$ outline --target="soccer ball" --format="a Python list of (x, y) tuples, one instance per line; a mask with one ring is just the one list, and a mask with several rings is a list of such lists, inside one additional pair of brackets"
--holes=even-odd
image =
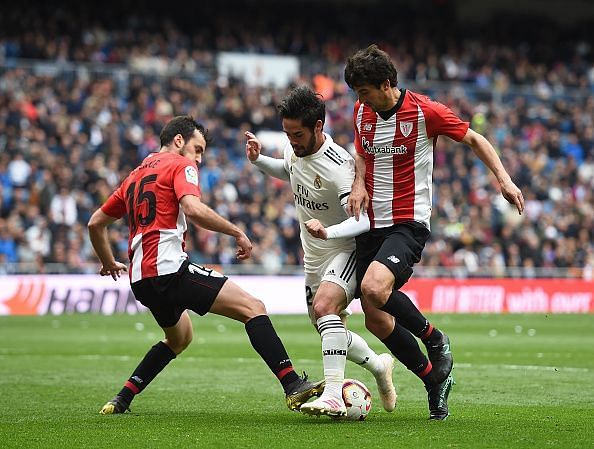
[(350, 420), (361, 421), (365, 419), (371, 408), (372, 400), (370, 391), (361, 381), (353, 379), (344, 379), (342, 392), (344, 401), (347, 409), (347, 414), (345, 417), (346, 420)]

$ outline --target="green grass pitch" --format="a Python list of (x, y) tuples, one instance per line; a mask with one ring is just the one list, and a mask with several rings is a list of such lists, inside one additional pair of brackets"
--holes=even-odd
[[(339, 422), (301, 415), (286, 409), (281, 387), (251, 347), (241, 324), (217, 316), (193, 317), (195, 334), (193, 344), (178, 358), (132, 403), (133, 414), (100, 416), (99, 408), (116, 393), (149, 347), (162, 337), (150, 315), (123, 316), (74, 315), (34, 317), (0, 317), (0, 448), (106, 447), (129, 448), (452, 448), (594, 448), (594, 315), (431, 315), (432, 322), (450, 333), (455, 361), (455, 385), (450, 397), (451, 417), (445, 422), (428, 421), (426, 395), (421, 383), (397, 363), (394, 377), (399, 395), (397, 410), (386, 414), (377, 399), (366, 422)], [(305, 316), (272, 316), (273, 321), (298, 370), (306, 370), (312, 378), (322, 377), (319, 339)], [(350, 327), (364, 336), (375, 350), (382, 353), (383, 345), (364, 330), (362, 315), (350, 318)], [(348, 363), (346, 376), (362, 380), (376, 394), (374, 379), (358, 366)]]

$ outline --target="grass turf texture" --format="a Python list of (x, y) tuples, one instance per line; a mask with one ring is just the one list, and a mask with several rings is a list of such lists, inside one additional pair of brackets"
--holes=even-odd
[[(150, 315), (122, 316), (73, 315), (54, 317), (0, 317), (0, 448), (98, 447), (143, 448), (217, 447), (302, 448), (333, 447), (385, 448), (392, 447), (457, 448), (581, 448), (594, 446), (591, 427), (594, 420), (594, 315), (434, 315), (430, 319), (449, 333), (455, 358), (455, 385), (450, 397), (451, 417), (445, 422), (428, 421), (426, 395), (421, 383), (397, 363), (394, 377), (399, 395), (397, 409), (392, 413), (384, 412), (377, 397), (365, 422), (337, 422), (291, 412), (286, 408), (281, 387), (251, 347), (241, 324), (217, 316), (193, 317), (195, 334), (193, 344), (176, 360), (133, 402), (131, 415), (99, 416), (98, 411), (119, 389), (146, 351), (162, 336)], [(312, 378), (322, 377), (319, 338), (304, 316), (272, 316), (273, 321), (298, 370), (307, 370)], [(362, 380), (377, 396), (376, 383), (366, 371), (348, 361), (346, 376)], [(379, 353), (385, 348), (364, 329), (361, 315), (350, 318), (350, 327), (364, 336)]]

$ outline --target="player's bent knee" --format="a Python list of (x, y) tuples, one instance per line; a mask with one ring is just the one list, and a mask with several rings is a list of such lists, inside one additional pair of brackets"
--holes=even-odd
[(387, 300), (389, 296), (390, 292), (385, 290), (385, 288), (378, 283), (371, 279), (364, 278), (361, 284), (361, 290), (362, 294), (366, 301), (378, 308), (384, 305)]
[(193, 336), (190, 332), (190, 334), (184, 336), (178, 339), (178, 338), (173, 339), (168, 337), (165, 342), (174, 353), (178, 355), (182, 352), (189, 346), (192, 341)]
[(256, 316), (262, 315), (266, 315), (267, 313), (265, 305), (262, 301), (254, 297), (250, 297), (248, 301), (246, 301), (247, 308), (248, 312), (246, 316), (247, 320), (248, 320)]
[(319, 300), (321, 301), (314, 300), (313, 307), (314, 316), (316, 320), (324, 316), (333, 314), (338, 315), (344, 307), (334, 304), (329, 301)]

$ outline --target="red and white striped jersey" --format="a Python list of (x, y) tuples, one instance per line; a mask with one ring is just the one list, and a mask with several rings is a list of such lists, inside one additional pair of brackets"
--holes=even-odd
[(355, 146), (357, 153), (365, 158), (366, 171), (365, 176), (366, 189), (370, 197), (368, 212), (372, 229), (392, 226), (394, 224), (413, 220), (422, 223), (429, 229), (432, 203), (432, 187), (433, 151), (439, 135), (445, 135), (457, 141), (463, 140), (470, 124), (461, 120), (447, 107), (422, 95), (403, 89), (392, 114), (386, 119), (366, 105), (356, 101), (354, 111)]
[(130, 263), (129, 272), (131, 282), (176, 272), (187, 257), (184, 240), (187, 227), (186, 218), (178, 203), (184, 195), (194, 195), (200, 197), (197, 168), (195, 163), (176, 153), (155, 153), (148, 156), (121, 184), (101, 208), (104, 213), (116, 219), (128, 214), (130, 228), (128, 246)]

